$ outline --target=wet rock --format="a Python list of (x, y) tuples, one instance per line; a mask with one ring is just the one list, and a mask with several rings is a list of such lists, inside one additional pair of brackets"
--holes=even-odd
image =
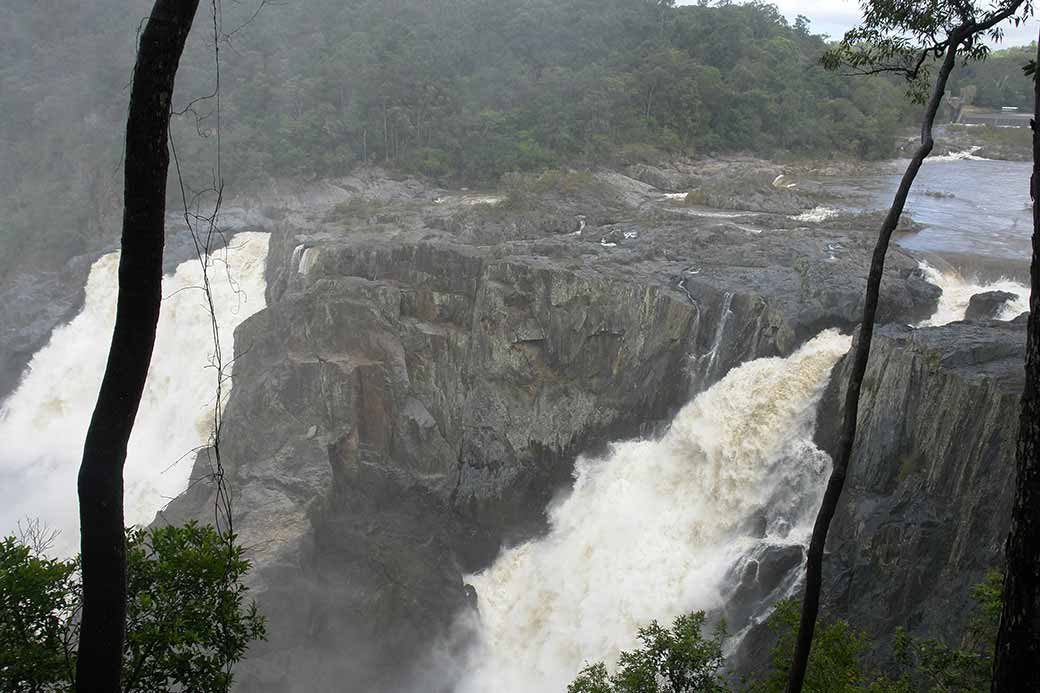
[[(923, 329), (889, 326), (876, 333), (864, 384), (858, 432), (845, 491), (829, 535), (824, 577), (824, 609), (873, 634), (881, 634), (877, 657), (888, 656), (889, 637), (899, 625), (914, 633), (958, 639), (972, 610), (971, 589), (990, 567), (999, 565), (1009, 525), (1014, 483), (1014, 462), (1020, 400), (1024, 382), (1025, 318), (1010, 322), (962, 323)], [(847, 356), (839, 365), (819, 409), (817, 439), (821, 446), (831, 451), (835, 445), (850, 364)]]
[(989, 291), (972, 296), (965, 314), (965, 320), (993, 320), (997, 319), (1009, 301), (1017, 300), (1018, 296), (1012, 293), (1001, 291)]
[(818, 186), (799, 175), (792, 169), (776, 163), (752, 158), (719, 160), (679, 161), (658, 165), (638, 164), (627, 168), (628, 175), (662, 190), (670, 192), (687, 193), (684, 203), (721, 209), (782, 214), (796, 214), (819, 204), (823, 198)]
[(768, 612), (771, 605), (784, 597), (797, 579), (804, 557), (804, 549), (801, 545), (783, 544), (762, 544), (740, 560), (734, 567), (725, 583), (737, 585), (725, 599), (724, 617), (731, 632), (738, 632), (751, 625), (750, 620), (757, 615)]
[(85, 285), (90, 266), (94, 258), (90, 256), (79, 256), (70, 260), (61, 272), (23, 272), (5, 278), (0, 287), (0, 404), (16, 389), (32, 356), (47, 343), (54, 328), (71, 320), (81, 310), (85, 296)]
[[(773, 228), (762, 218), (760, 228), (696, 214), (667, 215), (660, 191), (614, 171), (560, 178), (551, 190), (529, 185), (507, 203), (467, 205), (456, 192), (395, 187), (358, 177), (349, 194), (384, 200), (380, 220), (343, 218), (331, 213), (344, 199), (339, 193), (306, 197), (306, 213), (288, 210), (271, 238), (266, 309), (244, 322), (236, 334), (235, 384), (224, 420), (223, 462), (237, 502), (236, 530), (254, 559), (253, 588), (270, 621), (271, 641), (256, 647), (239, 672), (249, 690), (314, 690), (345, 680), (364, 690), (399, 690), (433, 643), (449, 636), (457, 614), (471, 607), (462, 575), (487, 567), (501, 548), (545, 531), (545, 509), (555, 494), (568, 487), (577, 454), (654, 429), (690, 397), (750, 358), (788, 354), (824, 327), (850, 327), (857, 319), (874, 233), (857, 227)], [(933, 312), (939, 291), (922, 280), (915, 259), (896, 247), (890, 253), (881, 305), (882, 319), (911, 323)], [(212, 516), (212, 491), (198, 483), (164, 513), (168, 521)], [(766, 556), (757, 585), (774, 582), (776, 561)], [(574, 237), (577, 215), (585, 217), (586, 229)], [(204, 454), (197, 462), (196, 477), (207, 471)]]
[[(91, 251), (68, 259), (60, 271), (23, 271), (4, 277), (0, 284), (0, 404), (16, 389), (33, 355), (48, 342), (54, 329), (72, 320), (82, 310), (85, 297), (85, 286), (91, 267), (100, 256), (118, 250), (116, 240), (93, 239)], [(164, 274), (172, 274), (180, 264), (198, 257), (198, 247), (207, 248), (214, 252), (225, 246), (228, 234), (244, 230), (269, 230), (274, 223), (261, 213), (234, 208), (225, 213), (212, 234), (204, 234), (198, 246), (183, 222), (183, 218), (171, 213), (167, 219), (168, 228), (163, 257)]]

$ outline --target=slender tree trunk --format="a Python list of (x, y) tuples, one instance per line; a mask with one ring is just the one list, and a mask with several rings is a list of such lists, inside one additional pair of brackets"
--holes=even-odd
[(127, 122), (124, 181), (124, 207), (116, 321), (104, 377), (87, 435), (78, 481), (81, 529), (83, 605), (75, 688), (81, 693), (106, 693), (119, 691), (126, 610), (126, 567), (123, 507), (123, 472), (128, 440), (138, 410), (150, 362), (160, 307), (166, 188), (169, 159), (167, 145), (171, 100), (176, 70), (199, 0), (157, 0), (140, 39)]
[(802, 690), (818, 614), (822, 577), (823, 555), (830, 523), (836, 511), (846, 477), (855, 438), (861, 389), (870, 351), (885, 260), (891, 237), (902, 215), (909, 192), (924, 161), (934, 148), (932, 128), (950, 75), (955, 65), (957, 50), (964, 36), (963, 30), (957, 30), (952, 35), (922, 122), (921, 141), (900, 183), (893, 203), (881, 227), (869, 271), (860, 332), (853, 355), (853, 366), (846, 394), (843, 424), (831, 475), (815, 523), (807, 554), (806, 583), (796, 648), (789, 673), (787, 693), (798, 693)]
[[(1020, 691), (1040, 691), (1040, 549), (1040, 309), (1040, 180), (1040, 86), (1034, 74), (1033, 165), (1031, 192), (1033, 202), (1033, 221), (1030, 312), (1025, 368), (1026, 374), (1016, 458), (1017, 480), (1011, 527), (1005, 550), (1007, 565), (1004, 587), (1003, 605), (995, 655), (992, 688), (993, 693), (1008, 693)], [(1040, 62), (1040, 46), (1037, 57)]]

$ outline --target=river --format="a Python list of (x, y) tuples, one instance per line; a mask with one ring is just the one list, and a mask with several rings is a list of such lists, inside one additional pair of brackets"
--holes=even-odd
[[(906, 213), (926, 228), (920, 232), (900, 237), (897, 242), (912, 251), (973, 254), (987, 258), (1022, 262), (1030, 258), (1031, 212), (1029, 186), (1032, 164), (978, 159), (966, 153), (929, 158), (924, 164), (908, 199)], [(848, 199), (847, 209), (851, 211), (886, 210), (891, 203), (907, 162), (896, 161), (886, 164), (874, 173), (853, 178), (835, 179), (824, 182), (825, 188)]]

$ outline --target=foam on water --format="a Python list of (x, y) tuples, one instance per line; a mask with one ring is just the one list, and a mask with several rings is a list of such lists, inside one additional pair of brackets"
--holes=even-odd
[(977, 294), (992, 291), (1002, 291), (1015, 294), (1018, 298), (1008, 302), (998, 316), (999, 320), (1011, 320), (1029, 309), (1030, 288), (1023, 284), (1009, 279), (1003, 279), (988, 283), (979, 283), (965, 278), (955, 272), (942, 272), (923, 261), (920, 266), (929, 282), (939, 287), (942, 291), (937, 311), (928, 319), (919, 324), (919, 326), (939, 326), (964, 319), (971, 297)]
[[(102, 378), (115, 317), (119, 253), (111, 253), (97, 260), (89, 273), (83, 310), (71, 322), (55, 330), (48, 344), (35, 354), (20, 385), (0, 412), (0, 532), (9, 533), (26, 517), (39, 518), (51, 529), (61, 531), (54, 550), (61, 554), (74, 554), (79, 542), (76, 478), (86, 432)], [(185, 489), (194, 458), (188, 453), (210, 441), (215, 372), (211, 366), (213, 350), (209, 317), (200, 285), (202, 273), (198, 260), (185, 262), (163, 280), (163, 300), (155, 347), (144, 395), (130, 441), (124, 477), (127, 524), (148, 523), (165, 503)], [(233, 328), (265, 306), (265, 268), (269, 234), (243, 231), (230, 239), (227, 250), (216, 253), (210, 258), (210, 273), (221, 334), (221, 349), (226, 361), (233, 355)]]
[(983, 157), (976, 156), (975, 152), (981, 150), (982, 146), (974, 146), (967, 150), (959, 152), (953, 152), (943, 155), (939, 155), (931, 156), (925, 159), (925, 163), (932, 162), (967, 161), (989, 161)]
[(804, 222), (821, 223), (841, 214), (839, 210), (823, 206), (819, 206), (801, 214), (789, 217), (796, 221)]
[[(683, 408), (662, 439), (618, 442), (603, 459), (578, 458), (572, 494), (549, 510), (549, 535), (505, 551), (487, 571), (466, 578), (477, 590), (479, 611), (478, 638), (459, 692), (562, 691), (587, 661), (614, 662), (620, 650), (633, 646), (637, 629), (654, 619), (665, 622), (684, 612), (720, 606), (727, 588), (726, 573), (758, 542), (805, 543), (829, 467), (829, 458), (811, 443), (816, 406), (833, 365), (849, 348), (851, 338), (827, 330), (788, 358), (764, 358), (744, 364)], [(749, 525), (765, 516), (767, 538), (757, 537)]]

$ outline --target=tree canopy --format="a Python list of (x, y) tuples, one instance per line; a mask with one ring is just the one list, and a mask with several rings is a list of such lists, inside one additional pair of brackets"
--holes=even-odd
[[(694, 154), (737, 152), (776, 155), (879, 158), (892, 154), (895, 130), (908, 111), (900, 85), (889, 79), (850, 80), (823, 70), (818, 61), (828, 45), (805, 21), (789, 24), (774, 6), (765, 3), (680, 6), (644, 0), (374, 0), (267, 3), (254, 18), (259, 1), (225, 4), (221, 57), (223, 171), (230, 190), (280, 177), (308, 178), (341, 175), (365, 160), (466, 183), (492, 182), (509, 170), (536, 170), (571, 161), (637, 161), (657, 151)], [(120, 123), (125, 112), (134, 36), (148, 5), (142, 0), (89, 0), (58, 11), (51, 2), (4, 4), (0, 13), (0, 185), (10, 193), (0, 198), (0, 240), (6, 258), (63, 260), (113, 230), (119, 199)], [(202, 187), (211, 183), (213, 103), (201, 101), (174, 119), (173, 132), (181, 162), (191, 162), (188, 178)], [(199, 21), (178, 75), (175, 110), (214, 90), (211, 26)]]
[[(230, 690), (233, 664), (240, 660), (251, 642), (266, 638), (266, 623), (254, 603), (246, 601), (246, 589), (242, 581), (249, 568), (241, 547), (209, 526), (191, 525), (127, 530), (128, 584), (127, 636), (123, 651), (123, 691), (149, 692), (180, 690), (210, 692)], [(8, 537), (0, 541), (0, 691), (71, 691), (78, 646), (81, 596), (78, 559), (66, 560), (48, 558), (34, 542)]]
[[(805, 690), (815, 693), (915, 693), (919, 692), (982, 693), (989, 690), (989, 676), (1001, 607), (1001, 572), (992, 569), (971, 591), (975, 604), (968, 626), (955, 646), (941, 639), (916, 637), (900, 629), (895, 635), (892, 671), (880, 672), (870, 661), (870, 652), (878, 647), (869, 634), (842, 620), (824, 618), (819, 626), (806, 673)], [(614, 674), (602, 663), (587, 664), (568, 688), (568, 693), (782, 693), (786, 689), (800, 618), (799, 604), (791, 599), (779, 602), (766, 622), (775, 639), (769, 655), (769, 666), (739, 683), (724, 675), (722, 654), (726, 644), (725, 624), (718, 624), (707, 637), (704, 633), (707, 618), (702, 611), (678, 617), (670, 630), (655, 623), (639, 630), (639, 647), (620, 655)]]

